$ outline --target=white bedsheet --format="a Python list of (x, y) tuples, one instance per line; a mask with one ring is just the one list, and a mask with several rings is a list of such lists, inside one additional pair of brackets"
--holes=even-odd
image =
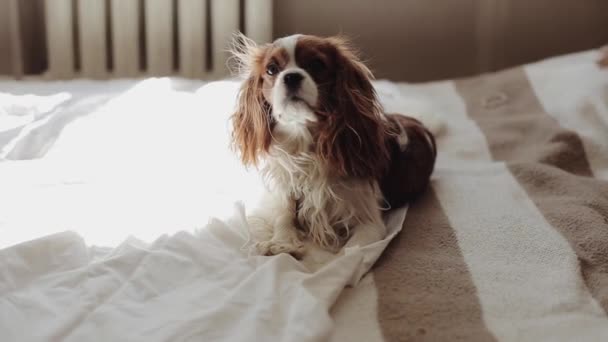
[(220, 341), (309, 341), (326, 339), (336, 327), (328, 312), (345, 285), (358, 282), (402, 225), (406, 210), (393, 211), (387, 222), (391, 235), (385, 240), (366, 248), (349, 250), (337, 259), (315, 250), (302, 263), (287, 255), (264, 257), (247, 254), (248, 235), (244, 217), (247, 206), (259, 196), (262, 187), (255, 172), (243, 170), (228, 147), (227, 120), (233, 105), (238, 83), (226, 81), (207, 84), (173, 79), (153, 79), (138, 81), (27, 83), (0, 81), (0, 329), (3, 341), (139, 341)]

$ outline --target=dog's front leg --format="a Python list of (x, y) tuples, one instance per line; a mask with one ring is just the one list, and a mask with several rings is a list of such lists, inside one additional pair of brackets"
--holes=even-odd
[(283, 253), (288, 253), (299, 259), (304, 254), (304, 246), (299, 238), (294, 224), (296, 208), (295, 207), (295, 201), (285, 194), (278, 192), (272, 193), (268, 192), (258, 206), (248, 218), (249, 225), (254, 232), (258, 241), (255, 245), (257, 252), (263, 255), (275, 255)]
[(383, 221), (379, 211), (376, 212), (366, 221), (356, 225), (353, 230), (352, 234), (344, 246), (346, 248), (358, 246), (359, 247), (363, 247), (379, 241), (385, 238), (387, 234), (387, 229)]

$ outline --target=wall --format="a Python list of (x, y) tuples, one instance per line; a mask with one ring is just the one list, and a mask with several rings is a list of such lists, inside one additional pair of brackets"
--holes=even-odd
[(353, 37), (379, 78), (414, 81), (459, 77), (520, 64), (559, 54), (598, 47), (608, 42), (608, 1), (604, 0), (385, 0), (376, 1), (356, 0), (275, 0), (274, 25), (275, 36), (282, 36), (294, 33), (329, 35), (342, 32)]

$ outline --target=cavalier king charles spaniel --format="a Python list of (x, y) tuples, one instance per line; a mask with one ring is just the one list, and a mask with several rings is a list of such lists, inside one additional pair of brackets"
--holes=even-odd
[(432, 133), (416, 119), (400, 115), (384, 113), (372, 84), (373, 76), (345, 39), (338, 37), (323, 38), (305, 35), (295, 35), (279, 39), (270, 44), (259, 45), (242, 35), (235, 38), (234, 57), (246, 79), (240, 89), (236, 112), (232, 115), (233, 144), (244, 164), (259, 167), (268, 191), (259, 205), (246, 218), (252, 231), (265, 231), (266, 237), (255, 242), (256, 251), (264, 256), (288, 253), (300, 258), (304, 252), (304, 240), (308, 239), (320, 247), (334, 251), (344, 246), (363, 246), (384, 239), (387, 233), (382, 217), (383, 210), (402, 206), (424, 191), (428, 184), (436, 160), (436, 146)]

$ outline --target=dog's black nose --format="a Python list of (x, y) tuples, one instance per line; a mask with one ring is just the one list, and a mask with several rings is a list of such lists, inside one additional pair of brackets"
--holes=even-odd
[(294, 72), (286, 74), (285, 74), (283, 78), (285, 84), (289, 90), (293, 91), (298, 89), (303, 79), (303, 77), (300, 73)]

